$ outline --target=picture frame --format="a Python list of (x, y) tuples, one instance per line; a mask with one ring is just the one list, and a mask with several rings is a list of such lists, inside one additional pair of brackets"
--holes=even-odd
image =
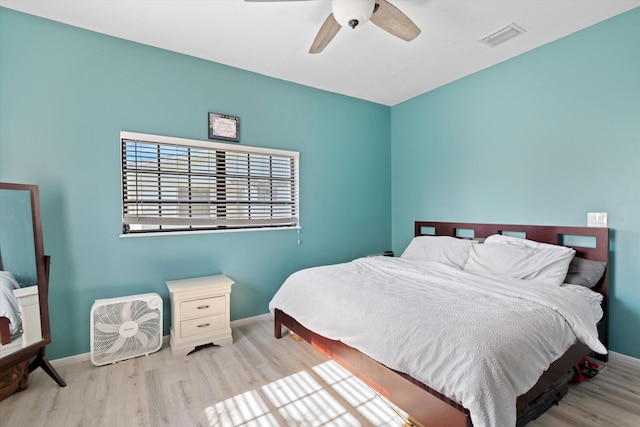
[(210, 139), (221, 140), (231, 142), (238, 142), (240, 141), (239, 117), (216, 113), (210, 112), (208, 114), (208, 138)]

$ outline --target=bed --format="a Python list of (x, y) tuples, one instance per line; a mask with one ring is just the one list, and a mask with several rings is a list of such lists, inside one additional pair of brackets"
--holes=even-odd
[[(401, 258), (371, 257), (335, 266), (325, 266), (294, 273), (276, 294), (270, 305), (275, 317), (275, 337), (280, 338), (284, 326), (336, 361), (407, 412), (416, 423), (430, 426), (515, 425), (517, 415), (584, 357), (591, 354), (605, 361), (608, 343), (607, 325), (608, 261), (608, 228), (597, 228), (432, 222), (419, 221), (414, 223), (416, 236)], [(497, 276), (477, 268), (480, 254), (491, 255), (516, 250), (499, 245), (526, 246), (540, 244), (540, 253), (559, 252), (566, 267), (559, 279), (557, 266), (541, 275), (526, 278)], [(463, 267), (404, 257), (416, 240), (435, 241), (435, 236), (446, 237), (457, 245), (471, 248)], [(565, 284), (577, 261), (601, 265), (600, 275), (587, 286)], [(459, 312), (474, 311), (476, 306), (491, 308), (486, 318), (466, 326)], [(364, 286), (365, 296), (354, 297), (347, 278), (350, 274), (355, 287)], [(537, 246), (516, 251), (521, 254), (536, 253), (532, 260), (538, 260)], [(434, 286), (444, 288), (453, 295), (442, 296), (432, 290)], [(475, 333), (489, 333), (488, 337), (473, 344)], [(389, 332), (388, 324), (401, 324), (400, 332)], [(517, 344), (517, 350), (502, 347), (504, 341)], [(450, 308), (443, 302), (457, 297), (458, 301)], [(329, 293), (328, 302), (313, 292)], [(385, 298), (367, 298), (366, 294), (382, 294)], [(443, 317), (448, 310), (455, 316), (449, 321)], [(464, 270), (472, 260), (476, 262), (474, 269)], [(503, 302), (493, 295), (494, 288), (498, 289)], [(351, 316), (339, 311), (346, 304)], [(524, 327), (514, 322), (517, 317), (523, 318)], [(290, 289), (302, 289), (302, 294), (290, 293)], [(397, 314), (408, 311), (410, 319)], [(464, 325), (461, 332), (452, 325)], [(381, 313), (389, 311), (390, 321)], [(402, 283), (393, 282), (398, 274)], [(402, 310), (387, 310), (388, 306), (395, 307)], [(408, 342), (406, 336), (419, 342)], [(420, 323), (411, 324), (413, 317)], [(528, 268), (527, 262), (518, 267)]]

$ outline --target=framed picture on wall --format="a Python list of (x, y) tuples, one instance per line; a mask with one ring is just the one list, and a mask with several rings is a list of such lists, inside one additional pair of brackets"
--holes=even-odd
[(208, 128), (209, 130), (208, 135), (209, 139), (222, 140), (232, 142), (239, 142), (239, 119), (238, 117), (215, 113), (209, 112), (208, 115)]

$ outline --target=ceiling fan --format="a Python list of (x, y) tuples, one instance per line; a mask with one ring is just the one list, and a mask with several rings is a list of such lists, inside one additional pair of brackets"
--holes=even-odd
[[(376, 25), (389, 33), (406, 41), (410, 41), (416, 38), (421, 32), (417, 25), (402, 12), (386, 0), (332, 0), (332, 11), (324, 22), (311, 46), (309, 53), (314, 54), (322, 52), (342, 27), (348, 27), (355, 29), (363, 25), (369, 20)], [(244, 0), (250, 2), (302, 1), (307, 0)]]

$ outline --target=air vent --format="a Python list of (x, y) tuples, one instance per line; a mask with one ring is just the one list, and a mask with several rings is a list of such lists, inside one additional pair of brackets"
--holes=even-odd
[(483, 43), (489, 46), (494, 47), (525, 32), (525, 30), (512, 23), (504, 27), (485, 37), (480, 40)]

